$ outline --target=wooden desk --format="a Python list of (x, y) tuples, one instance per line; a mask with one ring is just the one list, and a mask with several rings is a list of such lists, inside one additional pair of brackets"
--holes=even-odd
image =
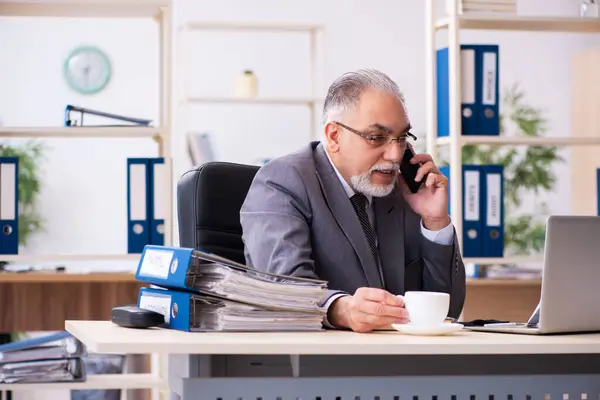
[(0, 280), (0, 332), (37, 331), (50, 331), (63, 330), (65, 320), (72, 319), (97, 320), (109, 320), (112, 307), (123, 304), (136, 304), (139, 288), (147, 285), (136, 281), (133, 274), (123, 273), (105, 273), (73, 274), (61, 272), (37, 272), (13, 273), (1, 272)]
[(467, 291), (462, 320), (467, 321), (478, 319), (492, 319), (525, 322), (529, 319), (539, 302), (541, 291), (541, 280), (495, 279), (469, 279), (467, 282)]
[[(137, 304), (139, 288), (147, 285), (136, 281), (133, 274), (123, 273), (102, 273), (74, 274), (62, 272), (32, 272), (18, 273), (0, 272), (0, 332), (41, 331), (63, 331), (66, 319), (108, 320), (113, 306), (124, 304)], [(128, 399), (150, 399), (148, 388), (156, 387), (157, 381), (148, 372), (150, 368), (150, 360), (148, 355), (134, 356), (132, 352), (124, 352), (132, 355), (127, 358), (127, 368), (140, 372), (133, 381), (128, 374), (110, 377), (108, 381), (101, 376), (89, 376), (88, 381), (73, 385), (68, 383), (58, 384), (35, 385), (46, 389), (70, 387), (85, 389), (121, 388), (128, 389)]]
[[(213, 333), (185, 332), (163, 329), (136, 330), (119, 327), (107, 321), (66, 321), (66, 329), (94, 351), (103, 352), (129, 351), (139, 353), (157, 352), (170, 355), (168, 366), (170, 398), (180, 399), (251, 398), (350, 398), (391, 399), (395, 397), (424, 399), (439, 398), (477, 398), (525, 398), (541, 398), (562, 399), (565, 392), (578, 399), (584, 393), (591, 399), (600, 396), (600, 334), (545, 336), (499, 334), (462, 331), (450, 336), (411, 337), (394, 331), (364, 334), (335, 330), (301, 333)], [(230, 365), (222, 372), (214, 370), (210, 357), (237, 357), (240, 362), (251, 360), (254, 371)]]

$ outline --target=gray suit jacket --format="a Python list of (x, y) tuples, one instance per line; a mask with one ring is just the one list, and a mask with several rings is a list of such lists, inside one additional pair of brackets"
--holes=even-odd
[[(247, 265), (274, 273), (328, 280), (328, 297), (339, 292), (353, 293), (360, 287), (382, 287), (375, 262), (355, 211), (320, 143), (312, 142), (305, 148), (297, 152), (272, 160), (259, 170), (251, 186), (240, 213)], [(373, 202), (382, 267), (386, 284), (385, 289), (394, 294), (401, 294), (409, 290), (441, 291), (451, 294), (449, 316), (459, 318), (465, 300), (465, 271), (456, 238), (451, 245), (441, 245), (428, 240), (421, 234), (420, 217), (410, 209), (398, 190), (385, 197), (373, 198)]]

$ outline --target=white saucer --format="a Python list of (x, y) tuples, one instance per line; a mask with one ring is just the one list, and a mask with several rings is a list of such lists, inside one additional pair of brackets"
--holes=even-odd
[(392, 324), (393, 328), (402, 333), (410, 335), (416, 335), (433, 336), (446, 335), (451, 334), (460, 330), (463, 328), (463, 325), (458, 323), (443, 323), (438, 325), (430, 326), (425, 326), (413, 325), (409, 323), (407, 324)]

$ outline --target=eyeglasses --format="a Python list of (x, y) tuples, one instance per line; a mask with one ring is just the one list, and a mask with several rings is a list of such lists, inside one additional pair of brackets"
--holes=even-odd
[(373, 134), (361, 132), (350, 127), (337, 121), (333, 121), (334, 123), (347, 130), (365, 139), (371, 146), (376, 147), (381, 147), (389, 144), (394, 141), (397, 141), (399, 146), (405, 148), (407, 143), (407, 138), (412, 138), (413, 140), (417, 140), (416, 136), (409, 132), (404, 135), (400, 136), (396, 138), (392, 136), (387, 134), (373, 133)]

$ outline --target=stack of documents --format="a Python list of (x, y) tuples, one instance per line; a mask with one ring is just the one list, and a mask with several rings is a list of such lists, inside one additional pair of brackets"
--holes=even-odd
[(0, 346), (0, 383), (40, 383), (73, 381), (84, 381), (86, 377), (84, 365), (82, 358), (84, 351), (83, 345), (76, 339), (66, 332), (61, 332), (38, 338), (28, 339)]
[(323, 318), (326, 310), (320, 305), (327, 288), (327, 281), (278, 275), (259, 271), (219, 256), (192, 249), (149, 245), (144, 248), (136, 275), (137, 280), (149, 283), (158, 287), (141, 289), (137, 307), (159, 311), (165, 318), (165, 327), (189, 331), (290, 331), (321, 330)]
[[(469, 13), (488, 13), (517, 14), (517, 0), (456, 0), (458, 3), (458, 14)], [(448, 14), (454, 0), (447, 0)]]

